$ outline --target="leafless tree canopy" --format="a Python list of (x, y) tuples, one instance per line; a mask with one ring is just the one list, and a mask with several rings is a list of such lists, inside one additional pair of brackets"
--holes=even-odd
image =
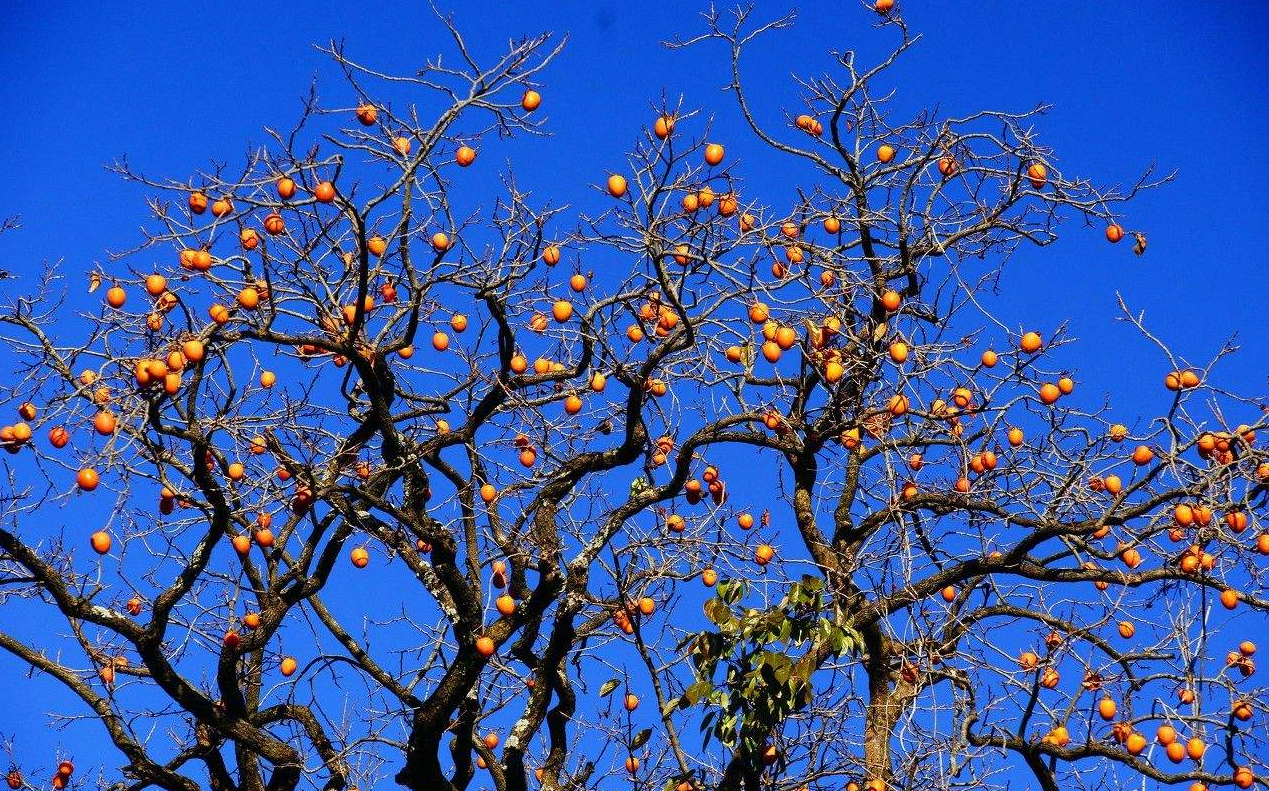
[[(549, 65), (563, 44), (548, 35), (511, 42), (498, 60), (478, 61), (447, 19), (450, 52), (409, 75), (383, 74), (337, 44), (325, 48), (346, 80), (311, 96), (298, 123), (244, 159), (173, 181), (116, 166), (151, 196), (144, 240), (87, 277), (102, 305), (73, 336), (58, 327), (67, 289), (83, 289), (80, 273), (50, 269), (36, 288), (10, 294), (0, 319), (10, 368), (5, 395), (21, 412), (0, 436), (11, 457), (0, 530), (0, 606), (42, 612), (43, 634), (0, 616), (0, 647), (83, 702), (64, 719), (93, 718), (119, 750), (69, 774), (11, 744), (12, 788), (97, 782), (112, 789), (248, 791), (400, 784), (411, 789), (907, 789), (1120, 787), (1127, 782), (1263, 785), (1269, 729), (1247, 634), (1213, 627), (1239, 617), (1264, 623), (1268, 455), (1256, 442), (1266, 425), (1258, 406), (1208, 380), (1210, 365), (1176, 359), (1126, 305), (1123, 316), (1158, 344), (1175, 396), (1167, 413), (1135, 423), (1077, 393), (1047, 353), (1068, 341), (1061, 329), (1034, 339), (992, 317), (997, 276), (1014, 249), (1054, 242), (1059, 228), (1123, 238), (1122, 203), (1167, 177), (1114, 188), (1063, 171), (1036, 131), (1045, 110), (898, 117), (886, 69), (921, 46), (894, 9), (878, 15), (874, 34), (896, 44), (880, 63), (836, 54), (833, 72), (800, 81), (801, 103), (775, 128), (749, 99), (743, 53), (793, 23), (740, 12), (706, 16), (703, 29), (668, 45), (721, 55), (746, 128), (710, 129), (705, 111), (669, 105), (633, 140), (622, 172), (598, 172), (588, 205), (562, 208), (520, 190), (512, 173), (478, 214), (459, 212), (466, 165), (508, 136), (547, 134), (535, 97), (549, 102)], [(751, 195), (720, 144), (745, 135), (815, 177), (792, 197)], [(108, 523), (52, 533), (47, 515), (89, 497), (112, 505)]]

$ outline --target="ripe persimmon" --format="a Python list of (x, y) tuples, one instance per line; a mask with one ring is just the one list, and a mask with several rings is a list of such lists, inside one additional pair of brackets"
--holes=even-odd
[(1042, 164), (1037, 162), (1029, 166), (1027, 172), (1027, 176), (1033, 188), (1038, 190), (1043, 188), (1047, 181), (1047, 168)]
[(761, 566), (767, 565), (775, 556), (775, 549), (771, 546), (767, 544), (759, 544), (755, 551), (754, 559), (757, 564)]
[(188, 341), (180, 345), (180, 353), (183, 354), (188, 361), (194, 363), (201, 362), (207, 351), (203, 344), (202, 340), (186, 340)]
[(1117, 707), (1115, 701), (1109, 697), (1103, 697), (1098, 704), (1098, 711), (1103, 720), (1110, 721), (1115, 718), (1117, 711)]
[(1125, 747), (1130, 754), (1135, 755), (1141, 754), (1147, 746), (1147, 741), (1143, 735), (1133, 732), (1125, 739)]
[(246, 286), (239, 291), (236, 298), (237, 304), (241, 307), (247, 310), (253, 310), (259, 305), (260, 299), (259, 292), (252, 286)]
[(657, 138), (661, 139), (665, 139), (672, 134), (675, 124), (675, 119), (673, 115), (667, 114), (662, 114), (654, 123), (653, 131)]
[(114, 434), (117, 426), (117, 420), (111, 412), (104, 410), (99, 412), (94, 416), (93, 425), (97, 433), (106, 436)]
[(145, 283), (145, 290), (152, 296), (158, 296), (162, 294), (166, 291), (167, 285), (166, 278), (158, 273), (147, 276)]
[(504, 594), (496, 599), (495, 603), (497, 611), (504, 616), (511, 616), (516, 610), (516, 602), (510, 595)]
[(1186, 742), (1185, 749), (1186, 754), (1192, 761), (1200, 761), (1202, 758), (1207, 748), (1203, 740), (1197, 737), (1192, 737)]
[(217, 324), (222, 325), (227, 324), (231, 317), (228, 309), (224, 305), (218, 304), (214, 304), (209, 307), (208, 314), (211, 319)]

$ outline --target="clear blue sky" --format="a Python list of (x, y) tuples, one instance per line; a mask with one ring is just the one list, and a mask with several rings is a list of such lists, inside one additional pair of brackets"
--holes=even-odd
[[(925, 39), (894, 71), (903, 106), (937, 103), (953, 115), (985, 107), (1022, 110), (1044, 100), (1056, 106), (1038, 125), (1066, 171), (1088, 174), (1103, 182), (1129, 182), (1151, 160), (1179, 172), (1176, 181), (1132, 204), (1124, 225), (1149, 233), (1150, 249), (1142, 259), (1103, 241), (1100, 229), (1068, 224), (1056, 248), (1017, 255), (1003, 280), (1002, 319), (1048, 330), (1067, 317), (1081, 343), (1061, 351), (1087, 398), (1110, 392), (1125, 422), (1157, 412), (1167, 396), (1158, 385), (1167, 363), (1115, 317), (1117, 290), (1156, 332), (1194, 363), (1203, 363), (1237, 331), (1243, 351), (1215, 373), (1220, 383), (1237, 392), (1263, 394), (1269, 374), (1269, 345), (1262, 336), (1265, 294), (1264, 223), (1269, 211), (1260, 160), (1269, 141), (1268, 4), (1257, 2), (908, 2), (905, 17)], [(0, 18), (0, 152), (0, 216), (22, 215), (23, 229), (0, 238), (0, 266), (31, 282), (42, 260), (61, 260), (76, 274), (110, 250), (134, 245), (145, 216), (144, 194), (105, 171), (104, 165), (124, 153), (145, 172), (182, 178), (213, 158), (237, 161), (247, 143), (263, 143), (262, 125), (287, 127), (312, 74), (320, 72), (333, 102), (344, 97), (343, 87), (311, 44), (344, 37), (351, 54), (388, 72), (407, 72), (443, 45), (440, 28), (421, 3), (225, 3), (93, 4), (56, 13), (39, 4), (4, 3)], [(521, 155), (516, 168), (523, 185), (563, 202), (584, 204), (605, 169), (614, 168), (663, 91), (717, 114), (720, 128), (735, 127), (735, 111), (720, 91), (725, 54), (713, 47), (675, 53), (659, 46), (660, 40), (700, 31), (703, 1), (498, 3), (492, 12), (469, 2), (455, 9), (457, 21), (476, 50), (494, 53), (508, 36), (551, 29), (572, 35), (566, 53), (542, 77), (554, 139), (511, 142), (489, 159)], [(829, 49), (855, 47), (868, 62), (893, 40), (869, 28), (874, 20), (855, 3), (801, 2), (799, 24), (751, 53), (745, 67), (768, 118), (795, 105), (790, 73), (822, 70)], [(0, 734), (17, 737), (24, 752), (43, 756), (70, 736), (46, 731), (40, 712), (61, 706), (62, 696), (31, 700), (35, 690), (6, 655), (0, 660)], [(728, 144), (752, 184), (779, 186), (778, 162), (747, 140)], [(76, 726), (77, 753), (88, 757), (99, 731)], [(764, 1), (762, 14), (775, 15), (786, 6)], [(788, 190), (768, 195), (771, 203), (788, 202)]]

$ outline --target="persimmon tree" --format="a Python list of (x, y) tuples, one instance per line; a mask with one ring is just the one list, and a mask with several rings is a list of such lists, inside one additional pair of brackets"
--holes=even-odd
[[(898, 117), (887, 69), (917, 43), (892, 3), (878, 2), (875, 31), (896, 45), (878, 64), (835, 54), (835, 71), (804, 81), (783, 125), (748, 98), (743, 52), (793, 23), (709, 13), (702, 33), (669, 44), (722, 56), (743, 126), (724, 130), (684, 105), (663, 106), (577, 209), (526, 193), (508, 172), (496, 197), (466, 195), (464, 170), (509, 136), (548, 133), (549, 65), (562, 46), (546, 35), (513, 42), (494, 60), (477, 58), (448, 18), (451, 53), (406, 76), (382, 73), (335, 44), (325, 49), (345, 79), (329, 97), (310, 96), (298, 123), (246, 157), (175, 181), (116, 166), (151, 197), (144, 239), (89, 276), (101, 308), (67, 322), (64, 273), (49, 268), (36, 289), (12, 294), (0, 318), (12, 371), (4, 388), (18, 413), (0, 437), (11, 457), (0, 530), (0, 605), (40, 613), (40, 631), (0, 615), (0, 647), (35, 676), (66, 687), (120, 755), (31, 757), (12, 744), (12, 789), (91, 782), (115, 789), (250, 791), (395, 783), (413, 789), (841, 789), (1003, 787), (1019, 777), (1044, 789), (1146, 781), (1249, 787), (1265, 776), (1266, 721), (1246, 624), (1264, 624), (1269, 456), (1255, 441), (1266, 425), (1258, 403), (1223, 390), (1211, 361), (1184, 361), (1126, 304), (1122, 316), (1158, 347), (1159, 388), (1173, 392), (1167, 412), (1138, 420), (1082, 398), (1049, 352), (1072, 342), (1056, 320), (1015, 328), (993, 317), (996, 279), (1015, 249), (1054, 243), (1061, 223), (1146, 247), (1120, 220), (1126, 201), (1167, 177), (1116, 188), (1064, 172), (1036, 131), (1045, 110)], [(743, 135), (806, 176), (793, 196), (751, 194), (724, 146)], [(103, 524), (50, 525), (87, 498), (108, 502)]]

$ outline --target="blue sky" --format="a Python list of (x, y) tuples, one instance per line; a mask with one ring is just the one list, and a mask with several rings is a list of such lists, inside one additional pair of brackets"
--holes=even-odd
[[(1269, 374), (1269, 346), (1260, 335), (1269, 276), (1264, 273), (1262, 227), (1269, 210), (1258, 161), (1269, 137), (1269, 89), (1263, 32), (1269, 24), (1269, 3), (1049, 2), (906, 3), (907, 20), (924, 41), (893, 72), (903, 108), (936, 103), (953, 115), (985, 107), (1022, 110), (1042, 100), (1056, 105), (1037, 125), (1067, 171), (1088, 174), (1103, 182), (1129, 182), (1152, 160), (1178, 178), (1130, 206), (1124, 225), (1148, 232), (1151, 247), (1142, 259), (1104, 242), (1100, 229), (1068, 224), (1054, 249), (1019, 253), (1007, 271), (998, 315), (1012, 325), (1051, 329), (1065, 319), (1081, 342), (1060, 352), (1088, 398), (1110, 393), (1126, 421), (1158, 412), (1168, 396), (1159, 385), (1168, 363), (1116, 317), (1116, 291), (1192, 363), (1204, 363), (1235, 332), (1243, 351), (1215, 371), (1219, 383), (1241, 393), (1263, 393)], [(8, 111), (0, 130), (0, 216), (22, 215), (23, 229), (0, 238), (0, 266), (31, 283), (42, 261), (62, 260), (73, 274), (105, 258), (105, 251), (135, 245), (145, 213), (144, 193), (105, 171), (105, 164), (124, 154), (142, 171), (181, 178), (213, 159), (236, 161), (248, 143), (263, 143), (262, 126), (285, 126), (297, 116), (300, 97), (315, 71), (333, 95), (343, 88), (311, 44), (344, 38), (351, 54), (388, 72), (407, 72), (442, 45), (440, 28), (421, 4), (328, 3), (218, 4), (88, 4), (59, 12), (6, 2), (0, 16), (0, 104)], [(508, 142), (488, 157), (513, 160), (522, 185), (561, 202), (584, 205), (605, 170), (621, 166), (623, 152), (664, 92), (717, 115), (719, 129), (735, 128), (735, 110), (721, 91), (725, 54), (716, 47), (670, 52), (659, 41), (700, 31), (702, 2), (501, 2), (493, 13), (472, 2), (455, 9), (457, 22), (477, 52), (495, 53), (507, 37), (547, 29), (570, 33), (570, 46), (541, 79), (553, 139)], [(753, 50), (745, 66), (763, 113), (773, 119), (796, 102), (790, 71), (808, 74), (823, 69), (829, 49), (853, 47), (869, 62), (892, 40), (870, 28), (874, 19), (853, 3), (805, 2), (796, 26)], [(776, 161), (747, 139), (727, 143), (755, 188), (770, 187), (769, 202), (791, 198)], [(42, 716), (17, 722), (7, 706), (0, 728), (33, 753), (46, 752), (66, 737), (45, 731)], [(0, 700), (21, 700), (34, 688), (0, 655)], [(786, 6), (763, 1), (759, 13), (774, 17)]]

